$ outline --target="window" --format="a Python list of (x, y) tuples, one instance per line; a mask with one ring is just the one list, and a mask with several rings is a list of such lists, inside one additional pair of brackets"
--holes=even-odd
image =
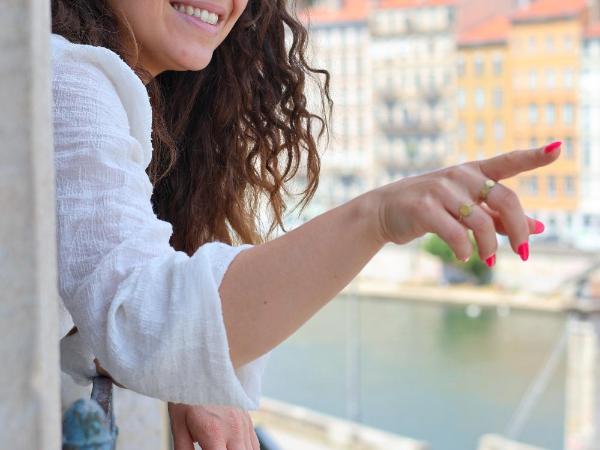
[(569, 69), (566, 69), (564, 73), (564, 86), (567, 88), (573, 88), (574, 84), (574, 74), (573, 70)]
[(466, 94), (465, 90), (461, 88), (461, 89), (458, 90), (457, 97), (457, 105), (459, 109), (464, 109), (466, 105)]
[(571, 50), (573, 46), (573, 38), (570, 34), (566, 34), (564, 37), (564, 45), (567, 50)]
[(570, 196), (574, 196), (575, 194), (575, 180), (573, 176), (566, 176), (565, 179), (565, 191), (566, 195)]
[(465, 124), (461, 122), (461, 123), (458, 124), (458, 129), (457, 134), (458, 132), (458, 137), (459, 141), (464, 142), (466, 137), (466, 128)]
[(537, 195), (539, 190), (538, 185), (538, 180), (537, 176), (532, 176), (527, 178), (527, 189), (529, 194), (532, 195)]
[(504, 139), (504, 133), (505, 135), (504, 127), (504, 123), (500, 120), (496, 120), (495, 124), (494, 125), (494, 129), (495, 139), (499, 141), (505, 140)]
[(546, 112), (545, 110), (546, 122), (549, 126), (550, 125), (554, 124), (556, 119), (556, 110), (555, 105), (550, 103), (546, 105)]
[(475, 93), (475, 104), (478, 109), (483, 109), (485, 106), (485, 92), (482, 88), (478, 88)]
[(563, 120), (565, 124), (572, 124), (574, 120), (574, 109), (572, 104), (568, 103), (564, 105), (563, 110)]
[(497, 54), (495, 56), (494, 54), (493, 66), (494, 74), (497, 75), (501, 75), (503, 71), (503, 59), (501, 55)]
[(482, 76), (484, 72), (484, 62), (481, 56), (477, 55), (475, 58), (474, 65), (474, 69), (476, 77), (477, 76)]
[(529, 89), (534, 90), (536, 89), (537, 85), (537, 74), (535, 70), (531, 70), (528, 75), (528, 79)]
[(591, 144), (587, 139), (583, 146), (583, 162), (584, 166), (589, 166), (591, 163)]
[(532, 124), (536, 124), (538, 120), (538, 106), (533, 103), (529, 105), (528, 111), (529, 123)]
[(549, 175), (547, 179), (548, 196), (551, 197), (555, 197), (557, 192), (556, 185), (556, 177), (552, 175)]
[(530, 36), (528, 40), (528, 47), (530, 52), (531, 52), (535, 51), (536, 47), (536, 39), (534, 36)]
[(461, 56), (458, 60), (457, 65), (457, 73), (459, 77), (463, 77), (465, 74), (465, 62), (463, 58)]
[(475, 130), (476, 136), (476, 140), (479, 142), (483, 142), (485, 138), (485, 124), (480, 120), (478, 121), (477, 121)]
[(546, 39), (546, 50), (549, 52), (553, 52), (555, 47), (554, 42), (554, 38), (552, 35), (548, 35)]
[(571, 137), (566, 137), (565, 139), (564, 148), (565, 158), (569, 159), (573, 159), (575, 158), (575, 154), (573, 138)]
[(503, 105), (503, 90), (500, 88), (496, 88), (494, 91), (493, 95), (493, 99), (494, 105), (496, 109), (501, 109)]
[(555, 88), (556, 86), (556, 72), (553, 70), (548, 70), (546, 73), (546, 87), (549, 88)]

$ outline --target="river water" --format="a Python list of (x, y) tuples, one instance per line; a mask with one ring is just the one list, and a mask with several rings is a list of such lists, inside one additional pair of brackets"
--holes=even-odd
[[(482, 434), (504, 432), (521, 399), (547, 360), (565, 325), (565, 316), (556, 314), (484, 309), (477, 318), (471, 318), (463, 307), (376, 299), (363, 299), (359, 302), (348, 301), (348, 297), (340, 297), (329, 304), (298, 332), (273, 352), (264, 381), (264, 395), (347, 419), (349, 412), (365, 424), (430, 443), (437, 450), (475, 450)], [(523, 428), (518, 440), (553, 450), (562, 448), (564, 432), (565, 359), (563, 354), (560, 365)], [(358, 386), (350, 396), (346, 395), (348, 383)], [(349, 339), (350, 332), (358, 333), (359, 339)], [(347, 363), (350, 355), (360, 355)]]

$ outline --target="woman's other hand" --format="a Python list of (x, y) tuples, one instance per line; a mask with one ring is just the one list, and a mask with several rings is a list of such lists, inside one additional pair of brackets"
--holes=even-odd
[(250, 416), (246, 411), (232, 407), (213, 405), (198, 406), (169, 403), (168, 407), (174, 444), (174, 450), (194, 450), (194, 441), (199, 444), (203, 450), (261, 450)]
[[(480, 257), (490, 265), (494, 265), (497, 246), (497, 232), (508, 236), (513, 250), (525, 261), (529, 256), (529, 236), (543, 231), (543, 224), (527, 217), (516, 194), (500, 183), (493, 183), (554, 162), (559, 157), (561, 143), (555, 143), (535, 150), (515, 151), (490, 159), (462, 164), (419, 176), (404, 179), (373, 191), (380, 196), (379, 228), (383, 242), (406, 243), (429, 232), (437, 234), (453, 249), (457, 258), (464, 261), (471, 256), (473, 249), (466, 230), (471, 228), (477, 241)], [(482, 194), (487, 198), (483, 202)]]

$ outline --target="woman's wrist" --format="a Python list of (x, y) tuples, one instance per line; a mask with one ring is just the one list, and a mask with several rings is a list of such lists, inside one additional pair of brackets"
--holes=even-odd
[(371, 238), (374, 244), (380, 248), (389, 242), (382, 226), (383, 223), (382, 218), (382, 189), (376, 189), (365, 193), (353, 199), (350, 203), (354, 203), (359, 219), (365, 222), (365, 235)]

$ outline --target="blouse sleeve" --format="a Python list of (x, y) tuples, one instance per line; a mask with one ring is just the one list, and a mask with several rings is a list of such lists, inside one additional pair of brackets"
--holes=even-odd
[[(218, 288), (231, 261), (250, 244), (235, 247), (216, 242), (203, 245), (191, 256), (174, 250), (169, 243), (172, 232), (170, 223), (157, 219), (151, 203), (152, 186), (145, 172), (144, 158), (140, 142), (132, 136), (126, 110), (117, 90), (102, 68), (89, 62), (68, 61), (55, 65), (53, 78), (59, 286), (60, 294), (81, 335), (75, 338), (95, 356), (116, 381), (139, 393), (169, 401), (193, 404), (227, 404), (254, 410), (258, 405), (266, 355), (236, 370), (230, 359)], [(83, 373), (89, 362), (80, 368)]]

